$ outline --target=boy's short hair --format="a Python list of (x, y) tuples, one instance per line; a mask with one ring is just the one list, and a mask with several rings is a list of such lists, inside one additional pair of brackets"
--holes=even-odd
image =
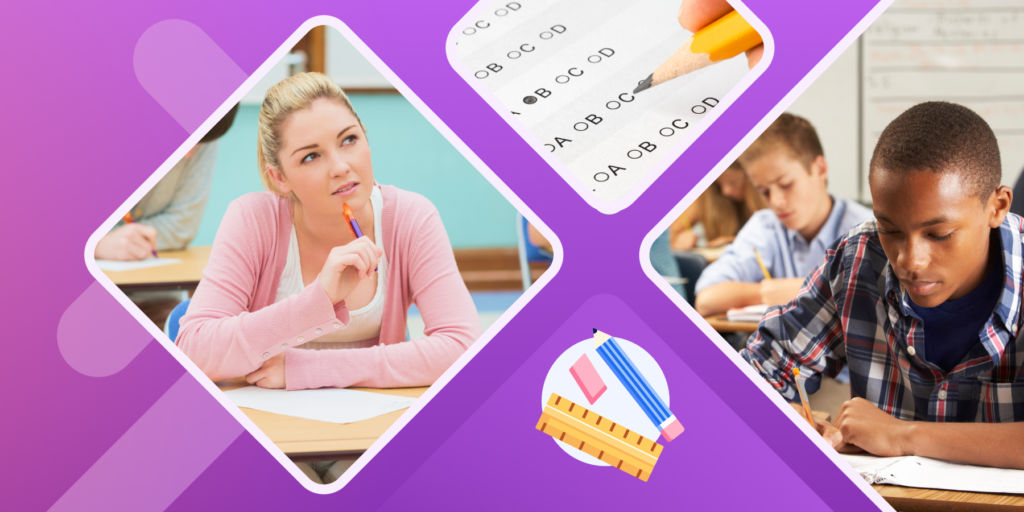
[(878, 170), (900, 173), (930, 170), (935, 173), (953, 172), (959, 174), (974, 194), (985, 200), (1001, 184), (1001, 161), (996, 137), (987, 123), (977, 114), (964, 106), (947, 102), (932, 101), (918, 104), (903, 112), (884, 129), (875, 147), (869, 168), (869, 177)]
[(808, 120), (788, 113), (784, 113), (773, 122), (739, 157), (740, 164), (746, 166), (766, 154), (779, 149), (787, 150), (791, 156), (800, 161), (809, 173), (812, 162), (819, 156), (823, 156), (822, 146), (814, 128)]

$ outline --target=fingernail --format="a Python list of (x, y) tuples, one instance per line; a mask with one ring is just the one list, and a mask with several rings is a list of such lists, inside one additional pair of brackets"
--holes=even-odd
[(842, 437), (839, 435), (834, 434), (829, 436), (829, 440), (833, 448), (837, 447), (842, 441)]

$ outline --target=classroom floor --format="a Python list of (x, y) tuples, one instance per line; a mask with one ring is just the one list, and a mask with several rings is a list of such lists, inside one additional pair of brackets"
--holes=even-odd
[[(510, 292), (473, 292), (471, 295), (481, 321), (482, 332), (486, 331), (524, 292), (518, 291)], [(407, 323), (411, 340), (423, 337), (424, 325), (422, 317), (414, 305), (409, 312)]]

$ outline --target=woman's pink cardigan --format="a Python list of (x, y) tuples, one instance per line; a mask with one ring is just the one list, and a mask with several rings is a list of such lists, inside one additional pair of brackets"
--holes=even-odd
[[(401, 387), (431, 385), (481, 334), (475, 307), (456, 266), (450, 242), (436, 208), (425, 197), (390, 186), (381, 186), (383, 248), (390, 264), (380, 337), (355, 344), (358, 348), (338, 350), (306, 350), (294, 348), (347, 325), (350, 316), (344, 302), (333, 305), (317, 280), (279, 303), (273, 303), (286, 261), (292, 222), (292, 201), (269, 192), (247, 194), (230, 203), (216, 236), (208, 264), (181, 325), (176, 345), (214, 381), (246, 375), (260, 367), (266, 359), (285, 351), (286, 387), (290, 390), (326, 387)], [(405, 342), (408, 308), (415, 302), (425, 322), (425, 337)]]

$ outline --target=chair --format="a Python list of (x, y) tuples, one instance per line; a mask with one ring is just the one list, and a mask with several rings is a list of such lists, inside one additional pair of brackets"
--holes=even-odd
[(653, 241), (650, 251), (650, 261), (652, 266), (658, 273), (670, 286), (686, 300), (687, 294), (684, 286), (690, 281), (682, 276), (677, 262), (671, 253), (668, 234), (667, 230)]
[(164, 327), (164, 332), (172, 342), (175, 342), (180, 328), (180, 320), (185, 314), (191, 299), (189, 298), (175, 306), (168, 317)]
[(529, 241), (528, 228), (528, 222), (522, 214), (517, 212), (517, 234), (519, 259), (522, 276), (523, 286), (524, 292), (532, 283), (532, 277), (530, 267), (530, 262), (546, 262), (550, 263), (554, 256), (533, 244)]

